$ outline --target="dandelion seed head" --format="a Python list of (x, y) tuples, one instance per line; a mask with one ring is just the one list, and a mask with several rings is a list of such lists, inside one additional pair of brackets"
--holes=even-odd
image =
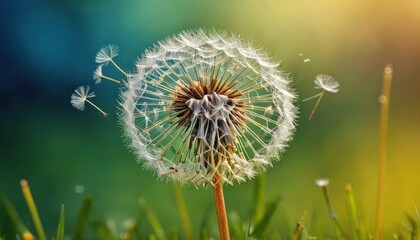
[(70, 101), (73, 107), (79, 110), (83, 111), (85, 108), (85, 103), (88, 98), (91, 98), (95, 97), (95, 93), (94, 92), (90, 92), (90, 87), (88, 86), (79, 86), (71, 96), (71, 101)]
[(323, 74), (318, 74), (320, 75), (317, 75), (314, 81), (316, 90), (317, 89), (322, 89), (328, 92), (335, 93), (337, 93), (339, 90), (339, 83), (331, 76)]
[(278, 69), (279, 63), (271, 60), (266, 53), (241, 40), (238, 36), (219, 31), (206, 32), (200, 29), (184, 32), (161, 41), (136, 61), (136, 72), (129, 75), (121, 95), (121, 121), (130, 146), (133, 151), (146, 168), (155, 171), (158, 177), (167, 180), (179, 182), (183, 184), (189, 183), (198, 186), (210, 184), (216, 172), (220, 174), (224, 182), (231, 183), (244, 181), (254, 176), (272, 165), (272, 161), (278, 158), (279, 153), (284, 150), (293, 135), (297, 110), (294, 104), (295, 94), (289, 86), (289, 79)]

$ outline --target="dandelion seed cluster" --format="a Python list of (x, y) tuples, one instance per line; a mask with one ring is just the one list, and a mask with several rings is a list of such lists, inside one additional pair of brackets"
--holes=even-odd
[[(220, 174), (224, 182), (244, 181), (270, 166), (273, 160), (279, 158), (279, 153), (284, 149), (291, 138), (295, 128), (296, 109), (294, 105), (295, 94), (291, 89), (286, 75), (279, 70), (279, 63), (271, 60), (267, 54), (247, 43), (243, 43), (239, 37), (227, 33), (214, 31), (210, 33), (200, 30), (186, 31), (162, 41), (147, 51), (137, 60), (135, 72), (127, 75), (124, 89), (121, 94), (121, 119), (130, 146), (146, 167), (155, 171), (159, 177), (182, 183), (191, 183), (198, 186), (210, 184), (215, 174)], [(101, 55), (102, 58), (108, 60), (113, 58)]]

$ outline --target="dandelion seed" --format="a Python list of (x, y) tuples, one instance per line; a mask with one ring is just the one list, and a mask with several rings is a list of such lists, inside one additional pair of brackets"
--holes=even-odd
[(121, 73), (122, 73), (127, 77), (128, 77), (127, 73), (120, 68), (113, 60), (114, 57), (118, 56), (119, 52), (119, 50), (117, 46), (110, 44), (112, 45), (108, 45), (99, 50), (99, 51), (96, 55), (96, 63), (102, 64), (106, 66), (110, 61)]
[(93, 79), (95, 82), (95, 84), (97, 84), (101, 83), (102, 78), (113, 82), (119, 84), (121, 83), (121, 81), (105, 76), (104, 76), (102, 72), (103, 64), (99, 65), (98, 66), (94, 72), (93, 75)]
[(317, 89), (322, 89), (328, 92), (335, 93), (337, 93), (339, 90), (339, 83), (336, 81), (335, 81), (334, 77), (328, 75), (322, 74), (318, 74), (320, 75), (317, 75), (314, 81), (316, 90)]
[(317, 108), (325, 92), (337, 93), (339, 90), (339, 83), (331, 76), (323, 74), (318, 74), (320, 75), (317, 75), (314, 81), (315, 85), (315, 89), (322, 89), (322, 92), (311, 97), (305, 99), (302, 101), (305, 101), (318, 97), (318, 99), (308, 119), (311, 120), (314, 115)]
[(99, 65), (98, 66), (94, 72), (93, 77), (93, 79), (97, 85), (98, 84), (101, 83), (102, 77), (102, 68), (103, 64)]
[(311, 59), (307, 58), (302, 61), (305, 63), (307, 63), (311, 61)]
[(329, 183), (329, 179), (323, 178), (319, 178), (321, 179), (316, 179), (315, 181), (316, 185), (318, 185), (320, 187), (324, 187), (328, 185)]
[(131, 147), (146, 167), (156, 172), (161, 178), (182, 183), (191, 183), (197, 186), (210, 184), (215, 176), (220, 176), (220, 181), (231, 183), (253, 177), (259, 172), (270, 166), (291, 139), (295, 128), (296, 109), (294, 105), (295, 93), (290, 89), (287, 77), (277, 68), (279, 64), (271, 60), (265, 53), (249, 44), (243, 43), (239, 37), (223, 32), (214, 31), (209, 34), (199, 29), (194, 31), (186, 31), (162, 41), (144, 54), (137, 62), (136, 72), (130, 75), (125, 83), (125, 88), (121, 95), (121, 119)]
[(86, 102), (102, 113), (102, 114), (105, 118), (108, 115), (88, 99), (91, 98), (95, 97), (95, 93), (94, 92), (90, 92), (90, 87), (88, 86), (79, 86), (71, 96), (71, 101), (72, 106), (79, 110), (83, 111), (85, 108), (85, 104)]
[(106, 64), (111, 61), (114, 57), (118, 56), (119, 52), (119, 50), (117, 46), (113, 45), (108, 45), (100, 49), (100, 50), (96, 55), (96, 63), (105, 64)]

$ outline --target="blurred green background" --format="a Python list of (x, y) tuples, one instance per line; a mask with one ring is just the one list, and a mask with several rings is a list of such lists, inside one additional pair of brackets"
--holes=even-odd
[[(93, 58), (100, 48), (110, 43), (118, 45), (121, 53), (116, 60), (125, 69), (133, 69), (135, 60), (147, 48), (166, 36), (197, 27), (223, 29), (236, 33), (267, 49), (271, 56), (278, 58), (294, 80), (294, 86), (299, 94), (300, 119), (295, 137), (288, 150), (267, 174), (268, 199), (278, 195), (282, 196), (281, 208), (275, 216), (275, 223), (287, 223), (285, 229), (291, 231), (305, 210), (321, 219), (328, 219), (320, 190), (314, 183), (314, 178), (325, 177), (331, 180), (331, 196), (334, 206), (342, 217), (346, 212), (344, 184), (352, 182), (358, 202), (370, 231), (374, 232), (377, 175), (379, 94), (381, 90), (383, 66), (392, 62), (395, 71), (391, 100), (385, 222), (387, 237), (399, 227), (405, 212), (412, 212), (412, 206), (420, 204), (420, 78), (420, 5), (419, 1), (305, 0), (286, 1), (264, 0), (196, 1), (190, 0), (54, 1), (43, 0), (33, 1), (18, 0), (0, 2), (0, 66), (1, 76), (0, 99), (0, 192), (6, 193), (17, 207), (25, 222), (31, 227), (29, 215), (20, 191), (19, 181), (23, 178), (28, 180), (49, 236), (55, 232), (61, 202), (67, 206), (67, 228), (71, 229), (80, 204), (87, 194), (94, 198), (93, 217), (101, 219), (112, 219), (117, 229), (121, 229), (124, 220), (135, 217), (139, 209), (136, 199), (141, 196), (147, 199), (164, 225), (170, 228), (181, 228), (170, 184), (160, 181), (150, 172), (144, 171), (125, 147), (117, 121), (118, 88), (108, 82), (94, 86), (91, 77), (96, 65)], [(249, 214), (252, 200), (253, 180), (245, 183), (226, 187), (225, 194), (228, 211), (237, 211), (243, 218)], [(302, 103), (302, 99), (318, 93), (313, 87), (313, 78), (320, 73), (333, 75), (342, 86), (339, 94), (326, 94), (312, 121), (306, 120), (316, 101)], [(106, 120), (89, 106), (85, 112), (76, 111), (69, 103), (73, 90), (83, 84), (92, 85), (96, 94), (95, 102), (111, 114)], [(197, 189), (191, 186), (183, 188), (189, 209), (196, 227), (207, 207), (212, 205), (211, 189)], [(6, 219), (3, 208), (0, 208), (0, 223)], [(302, 63), (304, 58), (310, 58), (312, 62)]]

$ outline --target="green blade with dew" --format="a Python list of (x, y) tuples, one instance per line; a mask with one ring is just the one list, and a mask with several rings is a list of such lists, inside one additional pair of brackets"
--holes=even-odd
[(264, 216), (263, 217), (259, 223), (256, 226), (252, 233), (252, 236), (256, 237), (257, 239), (261, 239), (271, 220), (282, 198), (278, 197), (268, 203), (266, 207)]
[(92, 205), (92, 201), (93, 201), (91, 197), (86, 197), (82, 204), (81, 208), (80, 208), (76, 223), (75, 231), (74, 234), (74, 238), (75, 240), (79, 240), (83, 239), (83, 235), (87, 224), (89, 215)]
[(140, 208), (144, 211), (146, 216), (154, 231), (156, 235), (155, 236), (157, 239), (162, 240), (166, 239), (166, 236), (164, 231), (157, 217), (147, 203), (145, 199), (141, 198), (139, 200)]
[(65, 220), (65, 208), (64, 204), (61, 204), (60, 215), (58, 227), (57, 234), (57, 240), (63, 240), (64, 238)]

